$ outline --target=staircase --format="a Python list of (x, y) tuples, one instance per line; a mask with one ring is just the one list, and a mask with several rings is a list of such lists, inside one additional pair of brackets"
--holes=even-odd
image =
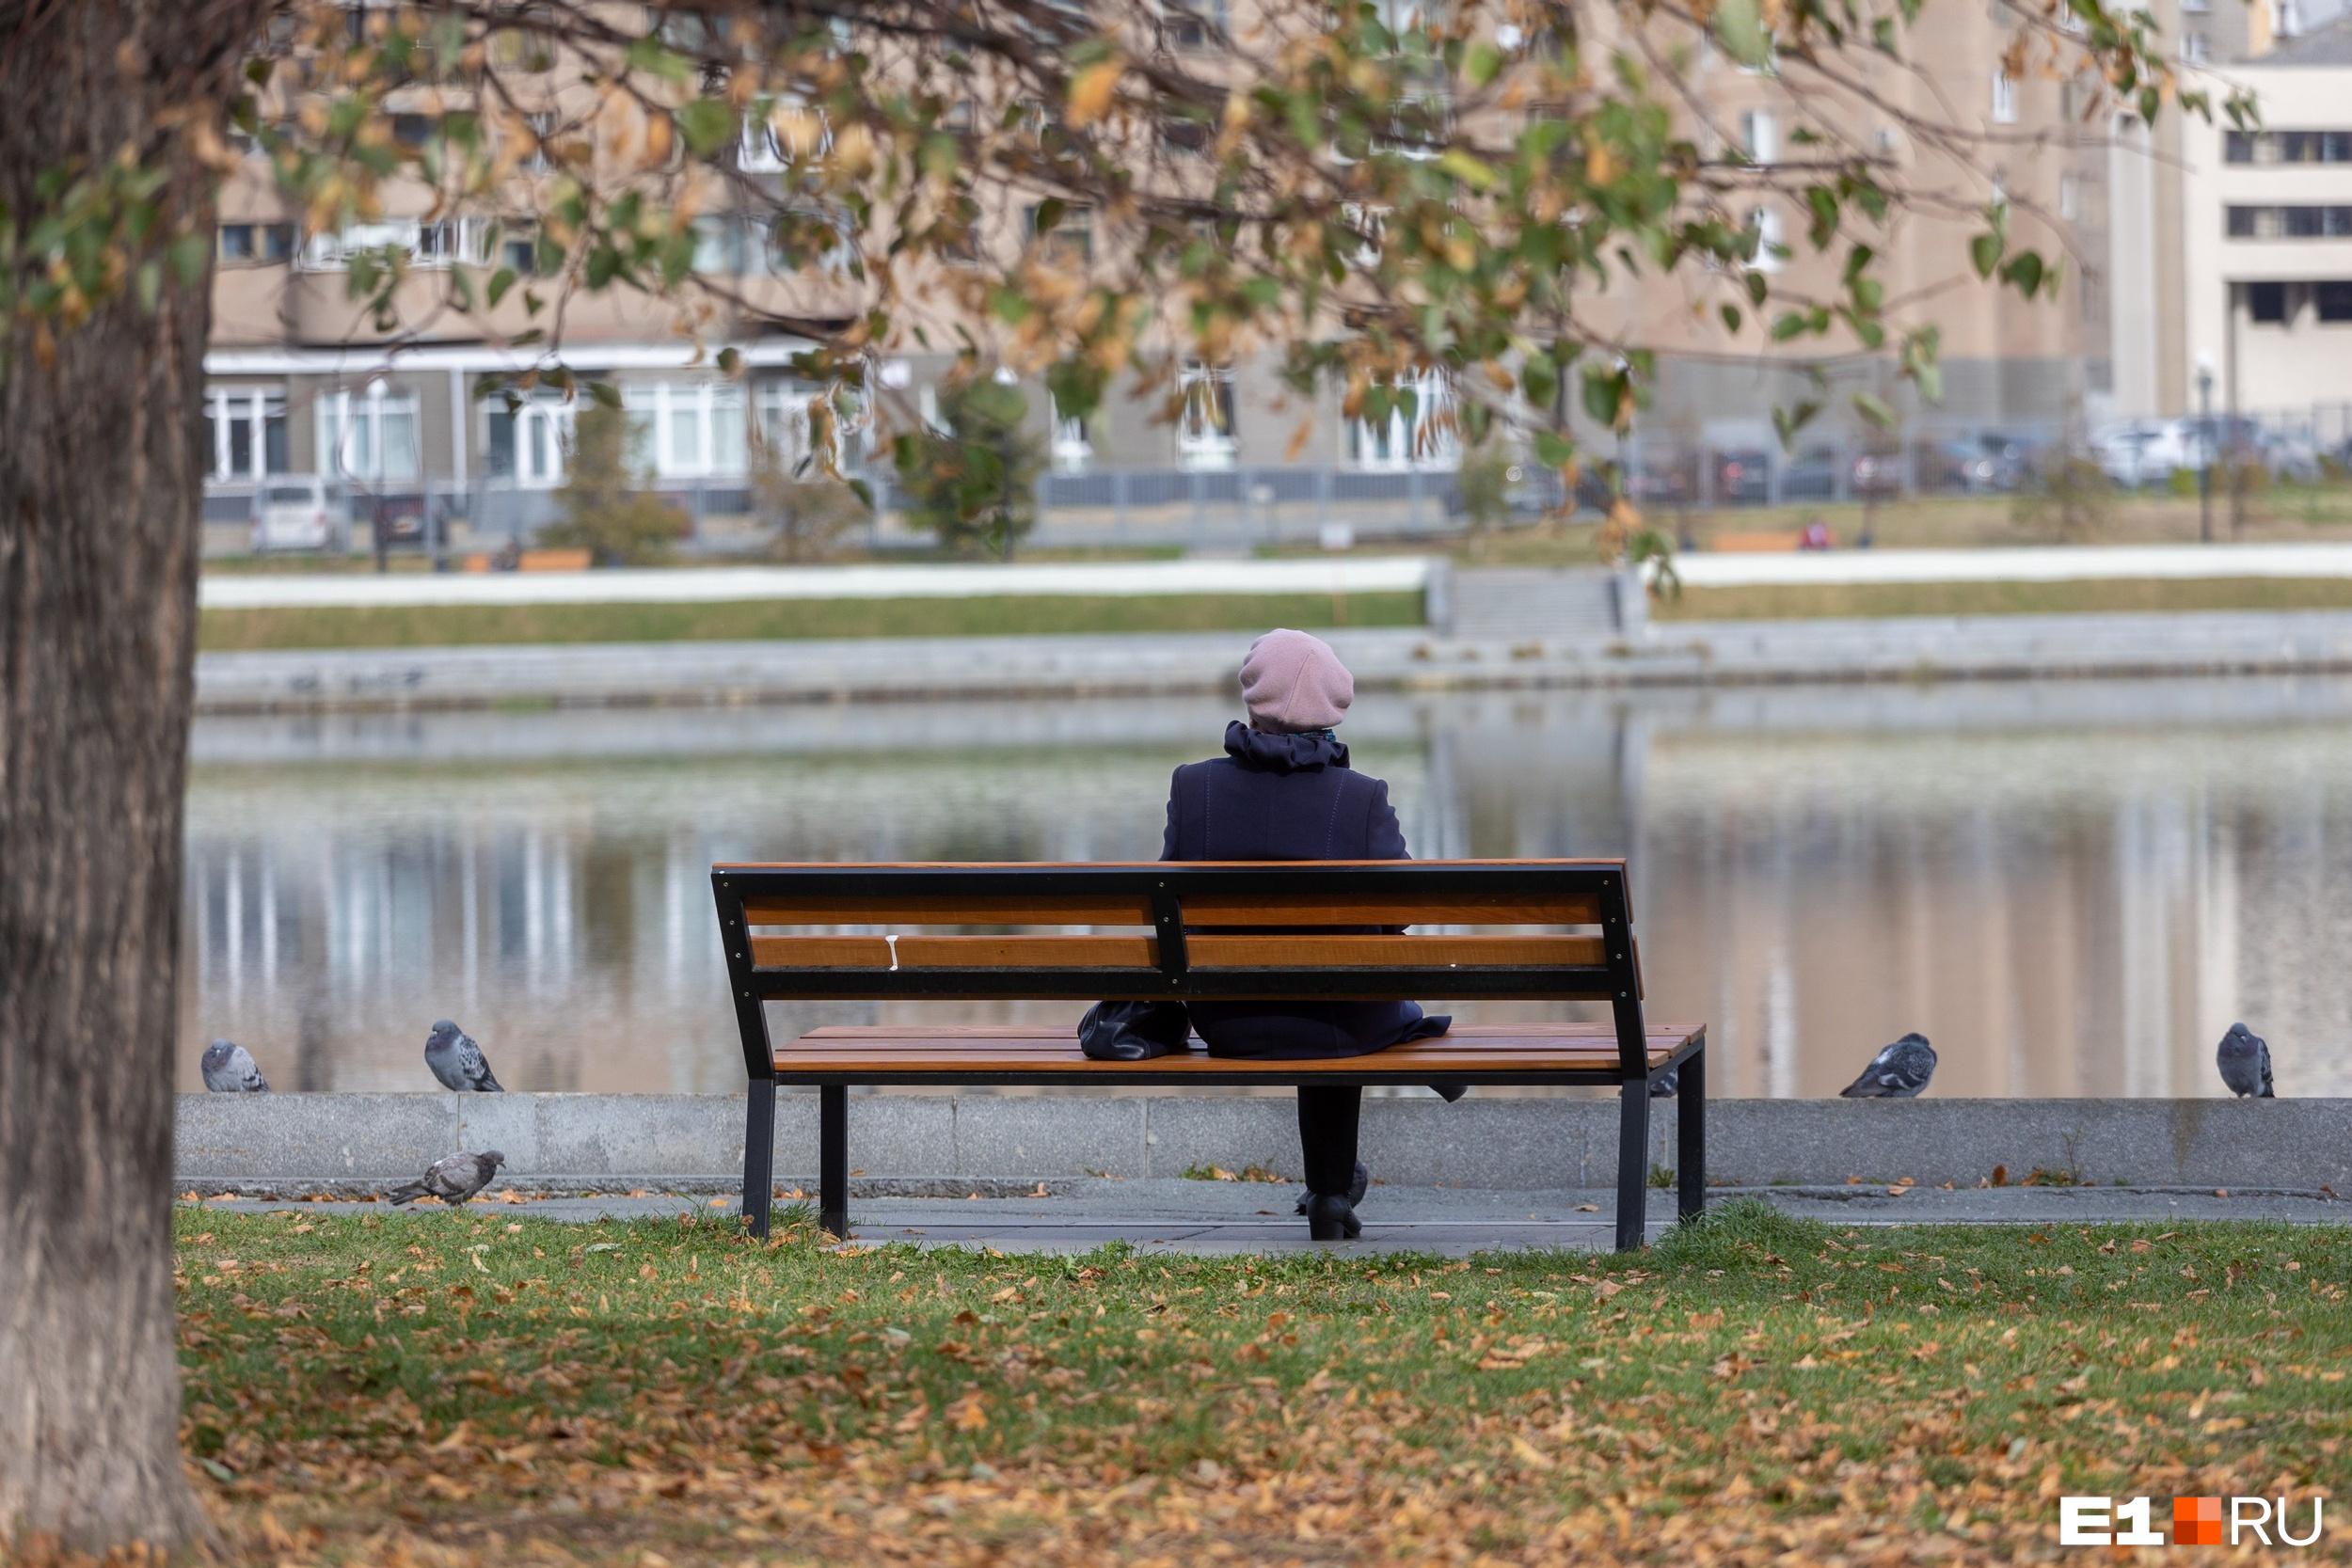
[(1527, 643), (1608, 642), (1640, 629), (1621, 625), (1616, 574), (1603, 568), (1556, 569), (1456, 569), (1452, 579), (1453, 636), (1464, 641)]

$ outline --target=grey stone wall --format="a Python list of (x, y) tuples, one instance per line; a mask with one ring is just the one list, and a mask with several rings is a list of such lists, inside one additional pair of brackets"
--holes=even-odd
[[(1914, 1101), (1724, 1101), (1709, 1106), (1709, 1179), (1720, 1185), (1843, 1184), (1851, 1179), (1973, 1186), (2002, 1165), (2014, 1182), (2039, 1169), (2110, 1185), (2352, 1191), (2352, 1101), (1929, 1100)], [(182, 1096), (177, 1118), (179, 1183), (367, 1183), (411, 1178), (432, 1159), (460, 1148), (505, 1152), (507, 1177), (537, 1184), (727, 1180), (741, 1170), (743, 1102), (735, 1096), (276, 1095), (262, 1097)], [(852, 1095), (850, 1165), (868, 1178), (967, 1178), (993, 1181), (1178, 1176), (1190, 1166), (1259, 1164), (1295, 1176), (1298, 1163), (1295, 1114), (1288, 1099), (1075, 1094), (1037, 1098), (944, 1094)], [(1454, 1106), (1421, 1097), (1366, 1101), (1362, 1157), (1391, 1183), (1518, 1190), (1606, 1185), (1614, 1178), (1618, 1112), (1613, 1101), (1472, 1097)], [(817, 1166), (817, 1096), (792, 1091), (780, 1096), (774, 1165), (783, 1183), (807, 1183)], [(1651, 1162), (1674, 1164), (1673, 1106), (1661, 1102), (1653, 1118)]]

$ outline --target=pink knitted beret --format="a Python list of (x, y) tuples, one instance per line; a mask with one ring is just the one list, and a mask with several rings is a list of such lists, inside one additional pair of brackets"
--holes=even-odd
[(1297, 733), (1333, 728), (1344, 719), (1353, 698), (1353, 678), (1330, 646), (1318, 638), (1295, 629), (1277, 628), (1254, 641), (1239, 673), (1243, 696), (1251, 726), (1269, 733)]

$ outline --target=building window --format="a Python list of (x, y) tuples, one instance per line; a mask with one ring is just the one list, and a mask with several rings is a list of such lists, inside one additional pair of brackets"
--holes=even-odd
[(218, 228), (218, 253), (220, 261), (227, 265), (282, 262), (293, 257), (295, 242), (295, 227), (289, 223), (225, 223)]
[(552, 171), (554, 163), (548, 147), (558, 122), (554, 111), (532, 111), (523, 115), (527, 147), (517, 165), (521, 172), (533, 175), (547, 174)]
[(533, 277), (537, 271), (537, 243), (535, 233), (529, 226), (518, 226), (507, 230), (501, 240), (499, 260), (501, 266), (511, 270), (520, 277)]
[[(1450, 377), (1443, 371), (1429, 371), (1397, 383), (1391, 390), (1397, 399), (1384, 420), (1354, 420), (1348, 429), (1349, 457), (1357, 467), (1371, 470), (1399, 471), (1456, 467), (1459, 461), (1459, 431), (1454, 394)], [(1405, 407), (1405, 394), (1410, 394), (1411, 408)]]
[(2018, 118), (2018, 85), (2016, 80), (2005, 71), (1994, 71), (1992, 83), (1992, 118), (1997, 123), (2014, 123)]
[(572, 436), (576, 410), (569, 401), (542, 394), (524, 397), (511, 407), (502, 398), (495, 400), (485, 409), (485, 465), (489, 479), (526, 488), (547, 488), (562, 483)]
[(1048, 404), (1052, 431), (1050, 454), (1056, 471), (1073, 473), (1085, 472), (1091, 465), (1095, 453), (1085, 416), (1063, 414), (1048, 390)]
[(1179, 405), (1178, 444), (1180, 464), (1184, 467), (1218, 469), (1233, 467), (1238, 451), (1233, 371), (1230, 366), (1215, 366), (1190, 359), (1180, 368), (1178, 382)]
[(1750, 160), (1756, 165), (1770, 165), (1776, 161), (1779, 150), (1775, 117), (1771, 111), (1756, 109), (1744, 112), (1740, 118), (1741, 140)]
[(312, 234), (300, 258), (306, 270), (342, 271), (352, 254), (389, 252), (415, 266), (444, 267), (458, 262), (480, 265), (486, 262), (490, 224), (479, 219), (446, 219), (423, 222), (414, 218), (397, 218), (347, 226), (340, 231)]
[(2249, 321), (2260, 324), (2282, 325), (2287, 321), (2286, 286), (2280, 282), (2255, 282), (2247, 285), (2247, 299)]
[(632, 465), (666, 481), (740, 477), (747, 469), (746, 416), (742, 388), (727, 382), (670, 383), (637, 384), (624, 388), (624, 407), (629, 421), (628, 457)]
[(1756, 236), (1753, 258), (1748, 264), (1754, 270), (1767, 272), (1779, 270), (1784, 261), (1783, 226), (1780, 214), (1774, 209), (1760, 208), (1751, 211), (1747, 227)]
[(1065, 208), (1049, 231), (1040, 231), (1038, 225), (1041, 207), (1032, 206), (1027, 210), (1026, 222), (1033, 240), (1046, 259), (1061, 265), (1081, 265), (1091, 261), (1093, 254), (1093, 213), (1091, 207), (1080, 205)]
[[(863, 463), (865, 437), (869, 423), (858, 396), (845, 389), (829, 395), (829, 418), (820, 420), (813, 417), (812, 404), (829, 394), (803, 383), (769, 382), (757, 388), (755, 403), (759, 438), (775, 453), (779, 466), (787, 473), (799, 473), (803, 465), (822, 454), (838, 471), (852, 471)], [(935, 420), (936, 408), (934, 389), (927, 388), (926, 420)], [(822, 427), (827, 451), (820, 454), (816, 432)]]
[(2202, 31), (2190, 31), (2185, 34), (2183, 40), (2183, 58), (2189, 63), (2202, 63), (2210, 60), (2210, 42), (2208, 35)]
[(2315, 311), (2318, 320), (2323, 323), (2352, 323), (2352, 280), (2324, 280), (2312, 284)]
[(1228, 8), (1225, 0), (1162, 0), (1163, 35), (1169, 46), (1184, 49), (1201, 49), (1209, 46), (1214, 37), (1224, 32), (1228, 24)]
[(286, 404), (283, 392), (265, 388), (217, 388), (208, 390), (205, 406), (211, 454), (210, 481), (232, 483), (253, 481), (288, 470)]
[(2352, 206), (2295, 205), (2252, 207), (2233, 205), (2226, 209), (2226, 234), (2232, 239), (2306, 239), (2352, 237)]
[(394, 390), (379, 379), (360, 392), (342, 391), (321, 393), (316, 403), (318, 445), (322, 467), (330, 477), (370, 483), (415, 481), (420, 473), (418, 399), (413, 391)]
[(2079, 202), (2076, 175), (2069, 173), (2060, 175), (2058, 190), (2058, 210), (2060, 217), (2071, 220), (2076, 218)]

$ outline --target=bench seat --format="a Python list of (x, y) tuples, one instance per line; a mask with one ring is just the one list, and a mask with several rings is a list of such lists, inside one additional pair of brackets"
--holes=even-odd
[[(1404, 1043), (1368, 1055), (1312, 1059), (1216, 1058), (1198, 1049), (1142, 1062), (1100, 1062), (1082, 1055), (1074, 1032), (1030, 1025), (912, 1026), (825, 1026), (773, 1050), (773, 1062), (779, 1083), (978, 1082), (980, 1076), (1021, 1082), (1247, 1084), (1253, 1081), (1289, 1085), (1303, 1079), (1328, 1078), (1365, 1083), (1527, 1083), (1530, 1075), (1590, 1074), (1594, 1084), (1616, 1084), (1621, 1069), (1613, 1024), (1581, 1022), (1458, 1024), (1446, 1036)], [(1646, 1060), (1653, 1074), (1684, 1059), (1703, 1042), (1703, 1026), (1655, 1022), (1645, 1025)]]

